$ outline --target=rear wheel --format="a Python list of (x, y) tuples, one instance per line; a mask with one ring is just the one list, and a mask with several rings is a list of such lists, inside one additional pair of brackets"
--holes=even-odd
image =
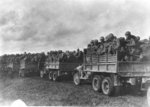
[(80, 77), (78, 72), (74, 74), (73, 79), (75, 85), (80, 85), (81, 83)]
[(93, 78), (92, 83), (92, 87), (94, 91), (99, 91), (97, 92), (101, 91), (101, 89), (102, 77), (98, 75), (95, 75)]
[(58, 76), (57, 71), (53, 73), (53, 81), (57, 81), (58, 80)]
[(53, 72), (50, 71), (48, 76), (49, 80), (52, 80), (53, 78)]
[(103, 94), (104, 94), (109, 96), (113, 94), (114, 88), (113, 82), (110, 77), (105, 77), (102, 82), (102, 90)]

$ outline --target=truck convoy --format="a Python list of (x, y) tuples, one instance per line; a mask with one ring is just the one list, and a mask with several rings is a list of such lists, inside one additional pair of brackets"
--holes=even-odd
[[(0, 58), (0, 73), (4, 75), (7, 75), (12, 76), (16, 74), (18, 74), (19, 69), (20, 65), (19, 61), (16, 59), (17, 60), (12, 60), (11, 61), (10, 56), (3, 55), (5, 56), (1, 57)], [(14, 57), (13, 55), (12, 57)]]
[[(111, 33), (105, 37), (100, 37), (100, 41), (96, 40), (92, 40), (84, 50), (85, 51), (76, 50), (78, 51), (68, 51), (64, 52), (60, 50), (61, 51), (49, 51), (46, 56), (44, 53), (34, 54), (27, 54), (19, 55), (20, 64), (19, 67), (19, 75), (24, 77), (33, 73), (39, 74), (42, 79), (47, 75), (49, 79), (55, 81), (59, 80), (59, 76), (60, 77), (64, 75), (68, 75), (69, 77), (73, 77), (73, 81), (75, 85), (81, 85), (82, 81), (89, 80), (91, 81), (93, 90), (98, 92), (102, 91), (104, 94), (109, 96), (115, 93), (119, 93), (122, 88), (127, 87), (134, 87), (135, 90), (144, 90), (148, 88), (147, 82), (146, 80), (150, 78), (150, 40), (144, 39), (146, 40), (140, 40), (140, 37), (132, 35), (128, 30), (125, 34), (126, 38), (122, 37), (118, 38)], [(5, 62), (7, 58), (4, 60), (1, 56), (1, 63)]]
[(83, 56), (82, 50), (81, 52), (79, 49), (76, 51), (72, 51), (74, 52), (69, 51), (65, 52), (59, 51), (51, 51), (48, 55), (46, 59), (44, 64), (44, 68), (40, 71), (40, 77), (42, 78), (47, 75), (48, 75), (49, 80), (51, 80), (55, 81), (59, 80), (59, 77), (64, 76), (73, 76), (74, 69), (78, 66), (82, 64), (83, 58), (82, 60)]
[(32, 54), (24, 55), (20, 60), (19, 75), (21, 77), (29, 76), (38, 75), (40, 74), (40, 70), (43, 68), (45, 60), (45, 56), (46, 57), (44, 53), (40, 53), (38, 54)]
[(30, 76), (36, 74), (38, 74), (39, 66), (38, 67), (38, 62), (33, 62), (26, 60), (21, 60), (20, 63), (19, 76), (21, 77)]

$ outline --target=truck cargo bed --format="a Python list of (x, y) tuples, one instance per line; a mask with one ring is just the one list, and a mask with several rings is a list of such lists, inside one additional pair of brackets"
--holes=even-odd
[(80, 63), (71, 63), (57, 62), (50, 62), (46, 64), (46, 68), (49, 69), (59, 70), (64, 71), (73, 71), (76, 67), (80, 65)]
[(97, 72), (112, 73), (116, 73), (121, 76), (124, 77), (136, 77), (134, 76), (139, 77), (137, 76), (142, 77), (150, 77), (150, 62), (146, 62), (134, 61), (130, 62), (132, 61), (118, 61), (117, 53), (116, 55), (107, 54), (103, 55), (93, 54), (91, 55), (84, 55), (84, 61), (83, 68), (84, 66), (84, 71)]
[(38, 68), (38, 63), (36, 62), (30, 62), (23, 60), (20, 62), (20, 69), (34, 69), (36, 71)]

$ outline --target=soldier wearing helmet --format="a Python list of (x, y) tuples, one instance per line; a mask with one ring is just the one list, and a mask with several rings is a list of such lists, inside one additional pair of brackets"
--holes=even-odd
[(137, 38), (133, 35), (132, 35), (130, 31), (127, 31), (125, 34), (126, 38), (126, 42), (127, 50), (128, 51), (127, 54), (128, 59), (131, 61), (135, 60), (134, 56), (136, 49), (136, 42)]
[(140, 36), (135, 37), (137, 38), (137, 41), (140, 41)]
[(103, 36), (101, 36), (100, 39), (100, 41), (98, 45), (97, 53), (100, 54), (104, 54), (105, 52), (104, 43), (105, 45), (105, 40)]
[(106, 42), (109, 43), (107, 42), (112, 42), (112, 39), (114, 39), (114, 35), (111, 33), (109, 34), (105, 37)]
[(131, 33), (132, 32), (129, 31), (125, 32), (126, 40), (129, 39), (130, 39), (131, 35)]
[(104, 37), (102, 37), (104, 36), (100, 37), (100, 43), (104, 43), (105, 41)]
[(116, 38), (113, 33), (111, 33), (109, 34), (105, 37), (106, 42), (104, 48), (105, 46), (105, 52), (108, 53), (106, 52), (113, 54), (114, 49), (113, 51), (113, 45), (112, 45), (114, 40), (116, 40)]

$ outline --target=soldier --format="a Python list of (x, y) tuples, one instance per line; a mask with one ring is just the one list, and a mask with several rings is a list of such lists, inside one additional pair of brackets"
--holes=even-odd
[(134, 55), (136, 48), (135, 50), (136, 42), (136, 38), (133, 34), (132, 36), (130, 31), (128, 31), (125, 33), (126, 39), (126, 43), (128, 54), (127, 56), (130, 58), (127, 58), (131, 61), (134, 61), (135, 59)]
[(77, 52), (76, 57), (78, 62), (82, 62), (83, 60), (83, 52), (78, 49), (77, 48)]
[(136, 42), (136, 38), (137, 39), (134, 35), (131, 35), (131, 32), (128, 31), (125, 33), (127, 44), (125, 45), (130, 46), (135, 46)]
[(105, 43), (105, 40), (103, 36), (101, 37), (100, 38), (100, 43)]
[(121, 38), (118, 38), (114, 47), (114, 49), (118, 51), (118, 60), (121, 61), (125, 61), (126, 51), (126, 47), (125, 49), (126, 44), (125, 39), (124, 37), (119, 37)]
[(96, 52), (98, 48), (98, 44), (99, 44), (97, 39), (95, 40), (94, 41), (93, 49), (94, 53)]
[(88, 44), (88, 49), (92, 48), (91, 47), (91, 44)]
[(91, 46), (90, 53), (94, 53), (94, 40), (91, 41)]
[(87, 53), (91, 53), (92, 51), (92, 49), (94, 45), (94, 41), (92, 39), (88, 45), (87, 52)]
[(112, 42), (115, 37), (113, 33), (108, 34), (105, 38), (105, 41), (108, 42)]
[(100, 36), (100, 41), (98, 47), (97, 53), (102, 55), (102, 54), (106, 53), (105, 52), (104, 46), (105, 40), (103, 36), (101, 38)]
[(113, 42), (115, 42), (117, 38), (111, 33), (108, 35), (107, 35), (105, 39), (106, 39), (106, 43), (107, 43), (105, 46), (105, 48), (109, 54), (113, 54), (114, 52), (113, 46)]

